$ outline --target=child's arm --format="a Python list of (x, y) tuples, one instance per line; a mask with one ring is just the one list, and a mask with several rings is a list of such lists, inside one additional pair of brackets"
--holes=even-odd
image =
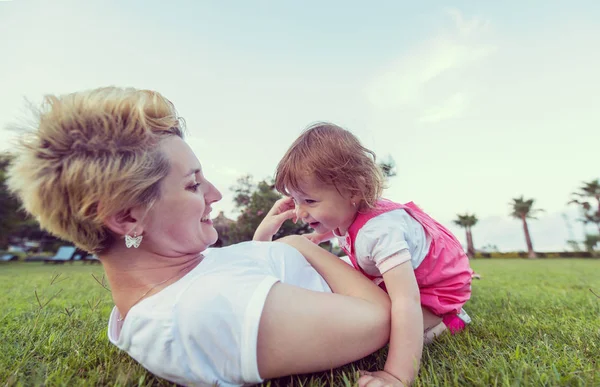
[(423, 321), (419, 290), (411, 263), (407, 261), (386, 272), (383, 276), (392, 304), (392, 320), (389, 350), (384, 370), (408, 385), (418, 373), (422, 353), (423, 341)]
[(422, 353), (423, 337), (423, 314), (420, 302), (420, 293), (412, 265), (412, 257), (409, 245), (418, 246), (426, 242), (424, 232), (422, 240), (415, 236), (412, 223), (408, 214), (403, 211), (390, 211), (369, 220), (359, 231), (354, 244), (357, 259), (360, 263), (365, 260), (374, 263), (382, 274), (392, 305), (391, 313), (392, 319), (388, 357), (383, 371), (368, 373), (359, 380), (359, 385), (365, 385), (368, 380), (374, 377), (383, 383), (393, 383), (395, 378), (400, 379), (403, 383), (408, 385), (417, 374)]
[(371, 372), (364, 372), (359, 381), (359, 387), (369, 385), (374, 379), (386, 386), (407, 386), (411, 384), (418, 372), (422, 353), (423, 341), (423, 322), (419, 290), (411, 263), (407, 261), (385, 272), (383, 276), (392, 304), (391, 309), (391, 326), (388, 356), (383, 371)]

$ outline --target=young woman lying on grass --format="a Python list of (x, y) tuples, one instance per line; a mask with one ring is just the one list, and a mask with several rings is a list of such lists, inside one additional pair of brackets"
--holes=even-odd
[(48, 96), (39, 114), (38, 124), (23, 138), (10, 171), (9, 186), (19, 196), (25, 209), (37, 219), (43, 228), (98, 256), (106, 271), (115, 305), (108, 324), (109, 340), (153, 373), (178, 384), (231, 386), (258, 383), (267, 378), (326, 370), (360, 359), (385, 345), (390, 337), (390, 300), (384, 292), (359, 273), (305, 238), (297, 236), (283, 238), (276, 242), (247, 242), (220, 249), (207, 249), (218, 237), (210, 219), (211, 205), (221, 199), (221, 194), (204, 176), (199, 160), (183, 139), (182, 122), (171, 102), (157, 92), (109, 87), (62, 96)]

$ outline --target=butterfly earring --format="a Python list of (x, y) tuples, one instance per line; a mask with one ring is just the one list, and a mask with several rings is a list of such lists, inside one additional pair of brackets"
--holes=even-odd
[(134, 232), (134, 236), (132, 237), (127, 234), (125, 236), (125, 244), (127, 248), (132, 248), (130, 247), (138, 248), (140, 245), (143, 238), (142, 234), (138, 237), (136, 232)]

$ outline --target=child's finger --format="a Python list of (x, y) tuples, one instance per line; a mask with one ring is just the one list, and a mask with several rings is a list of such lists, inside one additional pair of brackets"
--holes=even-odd
[(362, 375), (359, 379), (357, 384), (358, 386), (359, 387), (366, 387), (375, 386), (374, 382), (378, 381), (373, 377), (369, 375)]
[(282, 204), (283, 208), (288, 209), (295, 208), (295, 204), (292, 198), (290, 197), (286, 197)]
[(281, 214), (276, 215), (282, 222), (288, 219), (294, 218), (295, 216), (295, 211), (294, 209), (290, 209), (285, 211), (280, 213)]
[(285, 198), (280, 198), (274, 203), (271, 209), (274, 212), (281, 212), (281, 211), (285, 204)]
[(295, 206), (293, 202), (293, 199), (288, 197), (284, 197), (276, 201), (272, 208), (274, 212), (274, 213), (278, 214), (283, 212), (291, 208), (294, 208)]

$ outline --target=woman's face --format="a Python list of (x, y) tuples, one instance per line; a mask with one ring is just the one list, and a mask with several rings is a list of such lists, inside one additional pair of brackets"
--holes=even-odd
[(170, 163), (170, 171), (161, 183), (160, 197), (151, 208), (142, 223), (144, 227), (144, 241), (141, 243), (159, 254), (167, 256), (179, 256), (187, 254), (197, 254), (216, 242), (218, 236), (210, 218), (211, 204), (220, 200), (223, 196), (203, 175), (199, 161), (189, 146), (179, 137), (173, 136), (162, 141), (160, 146)]

